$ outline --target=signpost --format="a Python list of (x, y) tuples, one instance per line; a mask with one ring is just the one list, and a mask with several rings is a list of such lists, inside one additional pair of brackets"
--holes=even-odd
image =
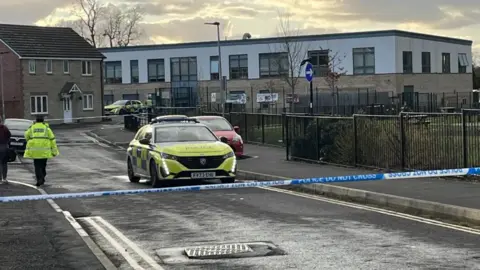
[(313, 77), (314, 75), (313, 66), (310, 62), (306, 62), (305, 69), (305, 77), (308, 82), (309, 82), (310, 94), (310, 98), (309, 111), (310, 115), (313, 115)]

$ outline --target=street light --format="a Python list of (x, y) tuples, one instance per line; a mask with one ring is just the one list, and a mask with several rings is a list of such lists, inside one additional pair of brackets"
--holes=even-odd
[[(311, 115), (315, 114), (313, 112), (313, 79), (309, 81), (310, 95), (310, 102), (309, 111), (310, 115)], [(301, 67), (308, 63), (311, 63), (312, 58), (308, 58), (301, 61), (300, 66)]]
[(220, 87), (220, 91), (222, 98), (222, 116), (225, 116), (226, 90), (225, 88), (224, 90), (224, 85), (222, 73), (222, 59), (221, 54), (220, 35), (220, 22), (214, 22), (212, 23), (203, 23), (206, 25), (213, 25), (217, 27), (217, 37), (218, 55), (218, 59), (219, 77)]
[(0, 89), (1, 93), (2, 105), (2, 121), (5, 121), (6, 114), (5, 111), (4, 90), (4, 69), (3, 56), (4, 54), (8, 54), (10, 52), (0, 52), (0, 76), (1, 84)]

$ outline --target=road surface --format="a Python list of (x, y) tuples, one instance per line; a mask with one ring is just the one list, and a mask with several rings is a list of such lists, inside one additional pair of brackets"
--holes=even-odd
[[(478, 234), (456, 230), (366, 210), (363, 206), (351, 207), (344, 203), (331, 203), (308, 196), (304, 197), (260, 188), (204, 191), (196, 193), (171, 193), (90, 198), (74, 200), (55, 200), (63, 210), (70, 211), (112, 261), (120, 269), (323, 269), (480, 269), (480, 238)], [(147, 188), (145, 183), (133, 184), (126, 179), (125, 151), (93, 142), (82, 133), (87, 129), (68, 130), (57, 130), (57, 137), (62, 138), (60, 148), (61, 155), (49, 162), (46, 191), (52, 193)], [(257, 243), (259, 248), (255, 250), (260, 256), (266, 249), (264, 244), (274, 245), (271, 256), (266, 256), (226, 259), (193, 260), (181, 255), (184, 248), (194, 246), (244, 242)]]

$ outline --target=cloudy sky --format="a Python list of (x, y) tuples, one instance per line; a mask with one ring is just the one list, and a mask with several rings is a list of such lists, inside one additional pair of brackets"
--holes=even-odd
[[(214, 0), (119, 0), (110, 2), (118, 6), (134, 4), (142, 5), (145, 15), (142, 27), (146, 33), (141, 43), (164, 43), (188, 41), (216, 40), (215, 28), (202, 24), (209, 21), (221, 21), (223, 36), (230, 39), (240, 37), (247, 32), (254, 37), (277, 35), (278, 13), (288, 11), (291, 15), (291, 27), (300, 29), (301, 33), (326, 33), (389, 29), (400, 29), (470, 39), (474, 41), (475, 50), (480, 50), (480, 0), (305, 0), (226, 0), (222, 1)], [(16, 0), (14, 1), (0, 1), (0, 23), (52, 25), (63, 19), (69, 19), (72, 3), (79, 0)]]

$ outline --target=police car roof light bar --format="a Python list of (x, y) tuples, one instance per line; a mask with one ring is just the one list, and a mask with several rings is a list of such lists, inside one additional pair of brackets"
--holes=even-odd
[(199, 120), (193, 118), (185, 117), (176, 117), (174, 118), (156, 119), (152, 120), (152, 124), (157, 123), (174, 122), (189, 122), (200, 123)]

